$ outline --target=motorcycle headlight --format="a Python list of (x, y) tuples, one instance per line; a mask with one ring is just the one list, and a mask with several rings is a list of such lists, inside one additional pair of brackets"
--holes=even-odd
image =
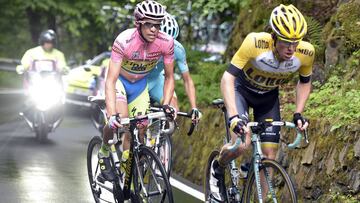
[(30, 88), (30, 95), (32, 100), (35, 104), (38, 109), (43, 111), (47, 110), (61, 101), (63, 97), (63, 90), (61, 84), (58, 83), (54, 78), (50, 77), (48, 78), (41, 78), (34, 80), (33, 79), (33, 83)]

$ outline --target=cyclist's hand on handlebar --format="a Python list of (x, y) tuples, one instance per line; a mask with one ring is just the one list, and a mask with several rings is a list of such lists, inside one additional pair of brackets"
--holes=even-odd
[(296, 126), (297, 124), (298, 129), (300, 129), (302, 131), (306, 130), (309, 124), (309, 121), (300, 114), (302, 113), (294, 113), (293, 117), (293, 121)]
[(172, 119), (170, 120), (175, 120), (176, 118), (177, 112), (176, 108), (172, 107), (174, 106), (168, 105), (163, 105), (163, 107), (162, 107), (164, 112), (168, 118)]
[(108, 124), (109, 128), (114, 129), (112, 130), (116, 130), (116, 129), (121, 127), (121, 125), (119, 121), (120, 121), (120, 116), (118, 115), (113, 115), (111, 116), (110, 116), (108, 120)]
[(198, 124), (202, 116), (202, 113), (196, 108), (194, 108), (192, 109), (190, 115), (191, 113), (192, 124), (193, 122), (196, 126)]
[(230, 117), (228, 123), (228, 125), (231, 131), (233, 131), (235, 134), (243, 136), (241, 135), (244, 135), (246, 133), (244, 129), (245, 126), (246, 128), (246, 121), (240, 118), (239, 115), (235, 115), (235, 116)]

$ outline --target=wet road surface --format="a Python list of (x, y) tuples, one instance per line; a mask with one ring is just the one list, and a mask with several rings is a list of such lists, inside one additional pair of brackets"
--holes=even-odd
[[(86, 153), (88, 143), (93, 136), (98, 135), (98, 133), (93, 126), (86, 113), (75, 108), (68, 109), (65, 117), (59, 128), (48, 135), (48, 140), (44, 143), (40, 143), (35, 139), (35, 135), (30, 129), (22, 118), (18, 116), (18, 112), (22, 105), (22, 96), (18, 94), (6, 95), (0, 93), (0, 99), (1, 103), (0, 108), (0, 202), (12, 203), (21, 202), (57, 202), (61, 203), (68, 202), (94, 202), (88, 183), (86, 164)], [(175, 202), (183, 202), (185, 199), (187, 203), (200, 202), (200, 201), (174, 188), (173, 187)]]

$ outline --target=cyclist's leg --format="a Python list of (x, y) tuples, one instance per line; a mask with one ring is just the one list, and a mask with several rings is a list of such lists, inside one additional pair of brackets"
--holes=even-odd
[[(254, 118), (257, 122), (261, 121), (265, 121), (265, 119), (272, 119), (275, 121), (280, 121), (280, 108), (278, 94), (278, 89), (270, 92), (263, 95), (261, 100), (258, 100), (257, 107), (254, 108)], [(261, 140), (262, 149), (264, 156), (270, 159), (275, 159), (278, 147), (280, 136), (280, 127), (271, 127), (267, 128), (265, 133), (260, 136)]]
[[(227, 148), (231, 145), (234, 144), (237, 137), (237, 135), (231, 132), (231, 143), (224, 145), (220, 153), (218, 160), (214, 160), (211, 164), (209, 183), (210, 186), (211, 196), (215, 199), (220, 202), (224, 202), (226, 193), (225, 189), (224, 172), (226, 165), (230, 163), (234, 159), (241, 155), (241, 153), (247, 148), (245, 147), (250, 145), (250, 140), (249, 136), (246, 136), (246, 146), (243, 142), (235, 151), (231, 151)], [(236, 89), (235, 94), (235, 98), (237, 110), (239, 115), (245, 118), (249, 117), (248, 116), (248, 103), (243, 94), (241, 89)]]
[[(149, 93), (150, 97), (159, 104), (162, 104), (163, 98), (164, 79), (164, 75), (160, 74), (157, 79), (151, 79), (151, 82), (148, 83)], [(178, 110), (178, 105), (176, 93), (174, 92), (170, 105), (174, 107)]]
[[(228, 150), (229, 146), (234, 144), (238, 136), (234, 133), (230, 131), (231, 137), (231, 143), (229, 143), (223, 146), (220, 153), (219, 161), (220, 165), (225, 166), (231, 161), (236, 158), (240, 156), (246, 149), (250, 144), (250, 136), (246, 135), (245, 143), (241, 144), (236, 151), (232, 152)], [(244, 119), (248, 120), (249, 115), (248, 114), (248, 110), (251, 105), (248, 98), (249, 96), (247, 92), (240, 85), (236, 85), (235, 98), (236, 106), (239, 116), (243, 118)]]
[[(108, 142), (109, 140), (113, 138), (113, 130), (107, 125), (106, 124), (103, 130), (103, 140), (102, 145), (99, 151), (99, 162), (102, 176), (107, 180), (112, 181), (115, 177), (114, 172), (112, 171), (109, 157), (110, 155), (110, 148)], [(128, 112), (127, 111), (127, 97), (126, 92), (122, 83), (119, 79), (116, 84), (116, 112), (120, 114), (121, 116), (126, 117), (127, 117)]]
[[(140, 81), (138, 81), (136, 86), (136, 91), (132, 93), (132, 94), (128, 96), (128, 107), (129, 117), (134, 117), (140, 115), (145, 115), (149, 109), (150, 105), (150, 101), (149, 92), (147, 85), (146, 78), (145, 78)], [(139, 137), (140, 141), (144, 141), (144, 136), (146, 129), (148, 123), (141, 123), (138, 125), (139, 133)]]
[[(122, 80), (118, 80), (116, 84), (116, 112), (122, 117), (128, 117), (127, 106), (127, 95), (124, 87), (121, 81)], [(106, 125), (104, 128), (103, 133), (103, 146), (108, 149), (109, 145), (108, 146), (108, 141), (113, 138), (113, 130), (108, 127), (110, 126)]]
[(149, 94), (152, 100), (156, 101), (159, 105), (160, 104), (162, 103), (163, 95), (164, 80), (164, 76), (161, 74), (156, 78), (152, 78), (151, 81), (148, 82)]

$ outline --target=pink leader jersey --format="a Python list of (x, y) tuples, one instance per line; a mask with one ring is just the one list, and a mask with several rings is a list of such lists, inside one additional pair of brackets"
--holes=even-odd
[(114, 62), (121, 62), (122, 69), (126, 71), (130, 77), (127, 79), (133, 80), (137, 80), (142, 78), (146, 76), (156, 65), (162, 55), (164, 59), (164, 64), (173, 63), (174, 59), (174, 41), (172, 37), (160, 31), (159, 32), (155, 40), (151, 43), (147, 42), (141, 37), (137, 28), (132, 28), (124, 31), (117, 36), (112, 47), (111, 60)]

